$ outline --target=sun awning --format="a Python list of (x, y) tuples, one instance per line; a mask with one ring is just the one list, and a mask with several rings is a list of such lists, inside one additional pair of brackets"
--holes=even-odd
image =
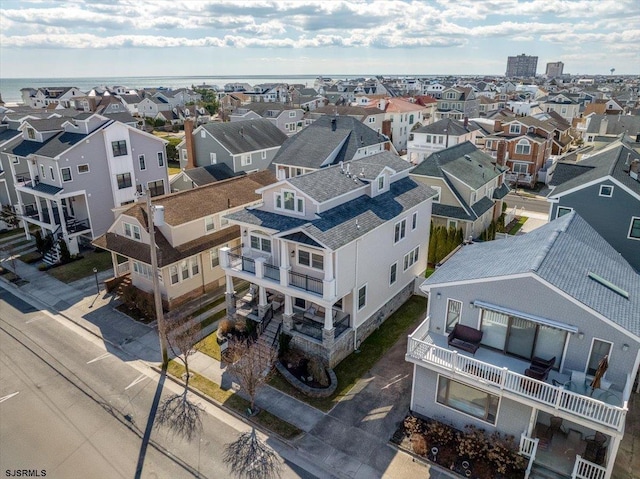
[(492, 304), (481, 301), (474, 301), (473, 304), (477, 307), (524, 319), (540, 324), (572, 333), (578, 333), (579, 329), (575, 326), (534, 315)]

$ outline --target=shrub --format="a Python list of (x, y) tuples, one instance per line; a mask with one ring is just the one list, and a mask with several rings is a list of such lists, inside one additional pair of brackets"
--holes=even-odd
[(280, 333), (279, 342), (279, 357), (281, 358), (285, 356), (291, 350), (290, 345), (292, 338), (292, 336), (286, 333), (282, 332)]
[(59, 245), (59, 249), (60, 253), (61, 263), (65, 264), (70, 262), (72, 258), (66, 242), (64, 239), (60, 239), (58, 243)]
[(230, 333), (234, 329), (234, 325), (232, 321), (227, 318), (225, 318), (220, 321), (218, 329), (218, 334), (221, 336), (225, 336)]
[(41, 271), (47, 271), (49, 268), (47, 264), (41, 264), (38, 266), (38, 270)]
[(471, 425), (467, 425), (464, 432), (460, 435), (458, 443), (458, 452), (460, 456), (473, 460), (485, 456), (488, 450), (488, 446), (487, 439), (483, 430)]
[(417, 433), (412, 433), (410, 439), (410, 440), (414, 453), (420, 456), (426, 456), (428, 448), (427, 447), (427, 443), (425, 438), (423, 434)]
[(325, 366), (322, 360), (318, 356), (314, 356), (309, 359), (307, 366), (308, 373), (312, 376), (314, 380), (322, 386), (325, 387), (329, 386), (329, 380), (327, 375)]

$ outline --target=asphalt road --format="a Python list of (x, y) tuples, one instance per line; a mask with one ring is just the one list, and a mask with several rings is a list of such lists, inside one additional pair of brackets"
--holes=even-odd
[(537, 213), (549, 214), (550, 203), (544, 198), (536, 196), (531, 196), (527, 194), (523, 195), (517, 194), (511, 191), (505, 198), (504, 200), (510, 208), (515, 207), (521, 208), (524, 207), (525, 211), (531, 211)]
[[(174, 436), (167, 430), (153, 427), (149, 420), (162, 398), (167, 397), (176, 386), (162, 379), (158, 381), (141, 371), (144, 365), (119, 356), (118, 350), (106, 351), (99, 340), (78, 334), (48, 314), (37, 310), (0, 287), (0, 472), (26, 469), (39, 471), (41, 477), (66, 479), (82, 477), (101, 478), (222, 478), (233, 477), (221, 459), (224, 445), (238, 436), (238, 430), (230, 426), (234, 421), (222, 421), (203, 412), (203, 432), (190, 442)], [(288, 479), (316, 477), (286, 461), (282, 478)]]

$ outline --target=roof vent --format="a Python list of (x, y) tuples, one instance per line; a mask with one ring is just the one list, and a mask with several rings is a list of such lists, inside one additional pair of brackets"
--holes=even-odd
[(360, 176), (363, 177), (365, 176), (364, 169), (364, 167), (361, 168)]
[(592, 272), (588, 272), (588, 277), (626, 299), (629, 299), (629, 293), (626, 291), (620, 288), (614, 284), (606, 280), (600, 276)]
[(464, 158), (469, 161), (471, 161), (471, 157), (468, 155), (464, 155)]

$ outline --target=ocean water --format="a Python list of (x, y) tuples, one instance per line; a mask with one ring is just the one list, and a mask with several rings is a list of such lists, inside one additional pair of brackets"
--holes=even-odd
[[(312, 87), (318, 75), (288, 75), (280, 77), (256, 75), (249, 75), (245, 76), (153, 76), (119, 77), (67, 78), (0, 78), (0, 93), (4, 102), (10, 104), (22, 102), (20, 89), (28, 87), (36, 88), (43, 87), (73, 86), (78, 88), (82, 91), (88, 91), (97, 86), (124, 86), (130, 88), (156, 88), (161, 87), (174, 89), (202, 85), (217, 85), (222, 88), (227, 83), (240, 82), (252, 85), (264, 83), (284, 82), (289, 84), (296, 83)], [(334, 75), (323, 75), (332, 78), (355, 78), (358, 76)]]

